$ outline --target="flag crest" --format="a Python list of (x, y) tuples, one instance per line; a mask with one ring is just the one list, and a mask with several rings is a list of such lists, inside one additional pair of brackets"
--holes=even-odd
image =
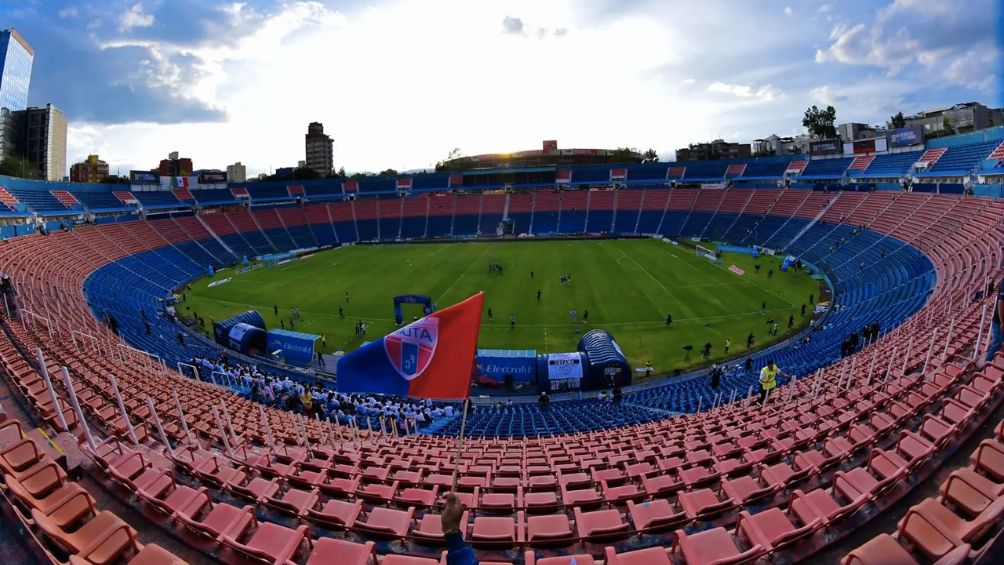
[(483, 303), (483, 293), (479, 293), (462, 302), (430, 314), (378, 340), (368, 343), (340, 359), (337, 365), (337, 389), (341, 392), (367, 392), (426, 398), (454, 399), (467, 397), (476, 357), (477, 340)]

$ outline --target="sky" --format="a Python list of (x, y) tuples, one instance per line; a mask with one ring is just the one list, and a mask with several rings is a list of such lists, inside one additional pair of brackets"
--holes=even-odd
[(541, 139), (557, 139), (562, 148), (653, 148), (667, 161), (678, 147), (718, 138), (745, 143), (764, 136), (802, 134), (801, 116), (808, 105), (835, 105), (838, 122), (883, 123), (892, 115), (969, 101), (1002, 106), (1001, 0), (967, 0), (963, 10), (944, 0), (763, 1), (719, 0), (392, 0), (219, 2), (214, 0), (0, 0), (0, 27), (16, 27), (36, 50), (29, 104), (56, 104), (69, 118), (68, 164), (96, 152), (117, 172), (152, 168), (172, 150), (192, 158), (196, 168), (220, 168), (241, 160), (251, 176), (302, 161), (307, 123), (320, 120), (334, 140), (335, 166), (354, 172), (429, 168), (456, 148), (464, 155), (540, 148)]

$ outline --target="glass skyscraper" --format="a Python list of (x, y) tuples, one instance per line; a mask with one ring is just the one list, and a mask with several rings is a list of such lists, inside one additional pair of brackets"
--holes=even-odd
[(34, 54), (34, 50), (15, 29), (0, 30), (0, 155), (8, 155), (14, 153), (16, 148), (12, 147), (18, 137), (17, 132), (12, 131), (15, 127), (12, 112), (26, 110)]

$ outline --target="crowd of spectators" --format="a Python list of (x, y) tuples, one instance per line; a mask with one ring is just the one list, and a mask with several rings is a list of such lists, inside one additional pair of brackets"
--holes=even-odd
[(395, 422), (398, 433), (415, 432), (439, 419), (453, 417), (458, 411), (452, 405), (440, 405), (432, 401), (370, 394), (340, 393), (325, 385), (323, 381), (307, 384), (294, 380), (287, 375), (277, 375), (264, 371), (257, 366), (236, 361), (228, 357), (224, 351), (219, 359), (196, 358), (190, 363), (197, 368), (204, 380), (237, 382), (242, 395), (262, 404), (312, 417), (329, 418), (343, 425), (349, 425), (353, 420), (360, 428), (380, 429), (382, 417), (384, 429), (392, 431), (391, 420)]

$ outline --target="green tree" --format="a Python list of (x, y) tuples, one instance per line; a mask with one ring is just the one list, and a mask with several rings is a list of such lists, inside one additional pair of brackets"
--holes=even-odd
[(8, 156), (0, 160), (0, 175), (3, 175), (22, 178), (34, 178), (35, 176), (33, 167), (25, 158), (13, 156)]
[(906, 125), (906, 121), (904, 117), (902, 112), (898, 112), (898, 113), (890, 118), (890, 125), (892, 129), (904, 128)]
[(102, 178), (99, 182), (105, 184), (130, 184), (131, 181), (128, 177), (115, 175), (110, 174)]
[(387, 169), (379, 173), (379, 176), (396, 176), (398, 175), (398, 171), (394, 169), (390, 168)]
[(340, 167), (337, 172), (337, 177), (341, 178), (345, 178), (346, 176), (346, 172), (344, 167)]
[(626, 147), (620, 147), (614, 150), (610, 158), (611, 162), (615, 163), (636, 162), (637, 160), (637, 149)]
[(818, 139), (832, 139), (836, 137), (836, 130), (834, 125), (836, 120), (836, 111), (834, 107), (830, 105), (824, 109), (820, 109), (814, 105), (806, 109), (802, 122), (803, 126), (807, 129), (810, 135)]
[(642, 163), (655, 163), (659, 162), (659, 157), (657, 152), (652, 148), (648, 148), (642, 155)]
[(313, 169), (306, 167), (299, 167), (294, 170), (293, 174), (293, 178), (297, 180), (308, 180), (320, 178), (320, 175)]

